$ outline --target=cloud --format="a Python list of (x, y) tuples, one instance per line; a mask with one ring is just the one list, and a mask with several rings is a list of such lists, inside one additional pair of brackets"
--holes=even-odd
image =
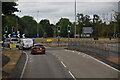
[[(75, 0), (60, 0), (62, 2), (58, 2), (59, 0), (49, 0), (51, 1), (45, 0), (35, 0), (37, 1), (32, 0), (28, 1), (30, 0), (19, 0), (18, 4), (20, 5), (18, 7), (21, 11), (21, 13), (17, 13), (18, 15), (22, 17), (22, 16), (27, 15), (33, 16), (35, 19), (36, 20), (40, 21), (41, 19), (45, 19), (45, 18), (50, 20), (52, 24), (53, 23), (54, 23), (58, 21), (61, 17), (68, 18), (70, 19), (70, 21), (74, 22), (75, 12), (75, 4), (74, 2)], [(101, 14), (105, 13), (109, 13), (113, 11), (112, 10), (118, 11), (117, 10), (117, 2), (92, 2), (93, 1), (95, 0), (90, 0), (91, 2), (79, 2), (83, 0), (77, 0), (76, 0), (77, 1), (77, 13), (82, 13), (90, 15), (97, 14), (101, 15)], [(42, 1), (46, 1), (47, 2), (42, 2)], [(86, 0), (84, 0), (84, 1), (88, 1)], [(111, 1), (113, 0), (108, 0)]]
[[(74, 2), (75, 0), (17, 0), (20, 2)], [(119, 0), (76, 0), (78, 2), (119, 2)]]

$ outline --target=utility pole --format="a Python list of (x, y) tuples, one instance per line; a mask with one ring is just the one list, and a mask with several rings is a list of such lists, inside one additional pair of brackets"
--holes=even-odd
[(76, 38), (76, 0), (75, 1), (75, 29), (74, 38)]
[(61, 27), (59, 26), (57, 27), (58, 35), (58, 48), (60, 45), (60, 38), (59, 34), (61, 31)]
[[(38, 27), (38, 22), (37, 23), (37, 37), (39, 37), (39, 35), (38, 30), (39, 32)], [(38, 21), (38, 17), (39, 11), (37, 11), (37, 21)]]
[(68, 49), (69, 47), (69, 41), (71, 29), (71, 26), (69, 25), (67, 26), (68, 36)]

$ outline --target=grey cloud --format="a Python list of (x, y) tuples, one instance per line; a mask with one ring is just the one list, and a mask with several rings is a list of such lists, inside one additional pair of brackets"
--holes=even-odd
[[(61, 17), (65, 17), (70, 19), (70, 21), (74, 21), (74, 2), (34, 2), (36, 1), (32, 2), (31, 2), (32, 0), (31, 1), (27, 3), (28, 2), (19, 2), (19, 8), (22, 12), (17, 15), (21, 16), (26, 15), (30, 15), (34, 17), (36, 20), (40, 20), (44, 18), (50, 19), (50, 20), (52, 23), (58, 21)], [(111, 12), (112, 10), (117, 10), (116, 7), (117, 9), (117, 5), (116, 4), (118, 3), (110, 2), (112, 3), (106, 2), (101, 3), (103, 2), (77, 2), (77, 13), (84, 13), (90, 15), (97, 13), (98, 14)], [(27, 1), (29, 0), (25, 0), (23, 1)], [(40, 11), (39, 13), (36, 11)], [(38, 18), (37, 16), (38, 14)]]

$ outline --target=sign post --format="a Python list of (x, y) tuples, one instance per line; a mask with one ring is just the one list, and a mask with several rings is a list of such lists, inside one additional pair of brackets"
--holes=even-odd
[(59, 25), (58, 27), (58, 48), (59, 46), (60, 38), (59, 34), (61, 31), (61, 29)]
[(69, 42), (70, 34), (71, 30), (70, 32), (71, 29), (71, 26), (69, 25), (67, 26), (68, 34), (68, 49), (69, 47)]
[(11, 36), (11, 34), (8, 34), (9, 39)]
[(23, 34), (22, 37), (25, 38), (25, 34)]

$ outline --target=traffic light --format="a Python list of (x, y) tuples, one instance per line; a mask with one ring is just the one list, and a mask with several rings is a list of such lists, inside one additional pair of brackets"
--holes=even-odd
[(8, 29), (7, 25), (4, 29), (4, 32), (7, 33), (8, 33)]
[(62, 31), (61, 30), (59, 25), (58, 28), (58, 32)]
[(15, 34), (15, 27), (12, 27), (12, 33)]
[(67, 28), (69, 34), (71, 32), (70, 29), (71, 31), (71, 26), (69, 24)]

